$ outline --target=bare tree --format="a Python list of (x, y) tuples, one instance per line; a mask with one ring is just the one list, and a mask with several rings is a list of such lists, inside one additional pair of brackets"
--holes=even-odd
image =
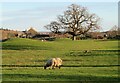
[(89, 31), (99, 29), (98, 23), (100, 18), (96, 15), (94, 14), (89, 14), (86, 8), (84, 7), (78, 6), (80, 5), (73, 4), (68, 7), (68, 10), (65, 11), (63, 15), (59, 15), (58, 18), (59, 22), (64, 25), (64, 29), (70, 34), (72, 35), (72, 39), (75, 40), (76, 40), (76, 36), (79, 35), (83, 34), (83, 35)]
[(118, 26), (115, 25), (107, 32), (108, 38), (114, 38), (117, 34), (118, 36), (120, 31), (118, 27)]
[(112, 31), (118, 31), (118, 27), (119, 26), (115, 25), (109, 30)]
[(56, 34), (60, 32), (61, 26), (62, 28), (61, 24), (55, 21), (54, 21), (49, 24), (45, 26), (44, 27), (52, 32)]

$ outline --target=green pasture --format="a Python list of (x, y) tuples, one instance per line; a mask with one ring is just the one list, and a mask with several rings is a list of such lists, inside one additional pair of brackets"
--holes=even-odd
[[(69, 39), (57, 39), (54, 41), (45, 41), (43, 42), (39, 40), (28, 39), (20, 38), (14, 38), (2, 43), (2, 65), (3, 81), (37, 81), (35, 80), (42, 81), (114, 81), (118, 82), (118, 65), (119, 67), (118, 60), (118, 41), (116, 40), (81, 40), (73, 41)], [(52, 69), (43, 70), (43, 66), (48, 59), (52, 58), (53, 57), (60, 57), (63, 61), (63, 67), (60, 69), (50, 70)], [(87, 51), (87, 52), (84, 51), (88, 50)]]

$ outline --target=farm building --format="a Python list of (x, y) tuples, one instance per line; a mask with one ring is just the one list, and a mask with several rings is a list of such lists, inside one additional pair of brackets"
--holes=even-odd
[(26, 30), (27, 38), (31, 38), (39, 33), (31, 27), (27, 32)]
[(25, 38), (31, 38), (39, 33), (31, 27), (27, 32), (27, 30), (25, 31), (18, 31), (18, 37)]
[(48, 40), (46, 41), (52, 41), (56, 38), (54, 37), (53, 37), (51, 32), (39, 32), (38, 34), (32, 37), (32, 38), (42, 40), (46, 40), (44, 41)]
[(26, 38), (28, 36), (22, 31), (18, 31), (18, 37), (21, 38)]

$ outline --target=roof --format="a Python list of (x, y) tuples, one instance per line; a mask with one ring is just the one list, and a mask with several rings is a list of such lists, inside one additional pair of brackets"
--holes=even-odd
[(38, 33), (38, 32), (31, 27), (31, 28), (26, 32), (31, 34), (34, 35)]

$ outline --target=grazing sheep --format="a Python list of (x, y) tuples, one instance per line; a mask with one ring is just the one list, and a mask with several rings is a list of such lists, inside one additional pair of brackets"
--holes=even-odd
[(60, 70), (60, 68), (62, 64), (62, 60), (60, 58), (56, 58), (56, 62), (55, 67), (58, 67)]
[(50, 68), (54, 69), (56, 61), (55, 58), (51, 58), (53, 59), (48, 60), (45, 65), (44, 68), (45, 69), (48, 67), (52, 67)]
[(51, 67), (53, 70), (55, 67), (59, 67), (59, 70), (62, 64), (62, 60), (59, 58), (53, 58), (49, 60), (48, 60), (44, 67), (45, 70), (47, 67)]
[(90, 50), (84, 50), (84, 53), (90, 53), (92, 51)]

